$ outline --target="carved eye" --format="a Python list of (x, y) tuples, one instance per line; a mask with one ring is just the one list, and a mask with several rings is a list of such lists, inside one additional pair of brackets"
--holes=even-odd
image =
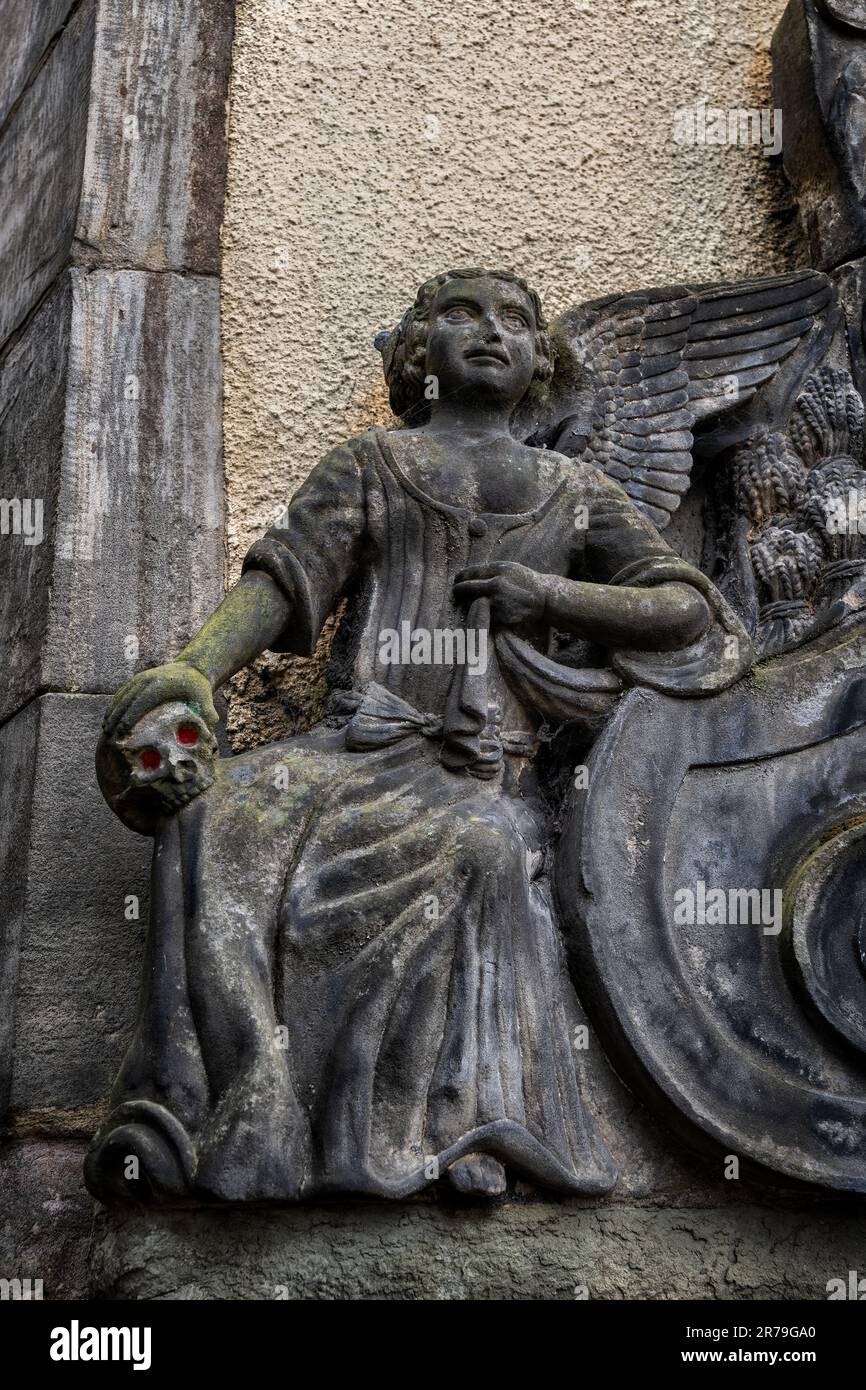
[(142, 753), (140, 759), (143, 769), (148, 770), (154, 770), (160, 767), (161, 763), (161, 757), (159, 753), (156, 749), (145, 749)]
[(199, 730), (193, 725), (185, 724), (179, 726), (176, 732), (176, 739), (179, 744), (186, 746), (195, 746), (199, 740)]

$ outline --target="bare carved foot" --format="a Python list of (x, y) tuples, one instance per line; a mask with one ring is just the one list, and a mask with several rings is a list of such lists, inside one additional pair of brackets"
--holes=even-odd
[(480, 1153), (470, 1153), (456, 1160), (447, 1170), (448, 1177), (453, 1187), (463, 1195), (490, 1197), (502, 1195), (506, 1190), (506, 1174), (503, 1165), (493, 1157)]

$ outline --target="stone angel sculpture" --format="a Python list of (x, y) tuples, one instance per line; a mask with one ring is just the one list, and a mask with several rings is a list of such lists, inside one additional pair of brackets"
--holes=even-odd
[[(688, 489), (695, 431), (702, 422), (730, 419), (732, 435), (765, 392), (784, 389), (784, 365), (810, 335), (829, 294), (825, 277), (809, 272), (735, 286), (685, 288), (614, 297), (570, 311), (549, 330), (537, 293), (512, 272), (461, 268), (424, 282), (397, 328), (379, 344), (398, 428), (369, 430), (329, 451), (296, 494), (284, 518), (248, 551), (241, 578), (197, 636), (171, 663), (133, 676), (109, 703), (99, 755), (103, 790), (126, 823), (155, 835), (152, 917), (139, 1020), (112, 1096), (111, 1113), (88, 1152), (87, 1183), (100, 1197), (283, 1201), (343, 1193), (402, 1198), (439, 1179), (468, 1196), (499, 1196), (513, 1175), (569, 1195), (605, 1191), (616, 1182), (616, 1168), (581, 1096), (574, 1030), (582, 1015), (568, 974), (551, 884), (554, 826), (538, 752), (555, 728), (571, 723), (592, 738), (626, 688), (640, 684), (676, 696), (707, 696), (737, 683), (752, 661), (750, 636), (708, 577), (679, 557), (659, 533)], [(342, 597), (348, 602), (332, 651), (333, 699), (327, 718), (307, 732), (235, 757), (213, 759), (214, 690), (266, 648), (308, 656)], [(560, 660), (562, 635), (579, 643), (588, 660)], [(170, 759), (172, 740), (186, 744), (188, 757)], [(460, 660), (470, 633), (477, 660)]]

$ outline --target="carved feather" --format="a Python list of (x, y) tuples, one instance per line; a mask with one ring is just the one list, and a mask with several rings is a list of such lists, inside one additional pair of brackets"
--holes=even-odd
[(571, 309), (552, 325), (557, 367), (546, 398), (534, 419), (524, 421), (529, 440), (574, 457), (583, 457), (617, 480), (659, 528), (666, 525), (689, 487), (695, 425), (744, 404), (777, 373), (781, 363), (793, 353), (831, 299), (832, 287), (823, 273), (808, 271), (732, 285), (683, 286), (608, 297)]

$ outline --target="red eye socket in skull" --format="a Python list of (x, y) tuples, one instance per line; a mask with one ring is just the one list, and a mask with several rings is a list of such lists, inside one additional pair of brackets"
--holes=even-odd
[(161, 763), (161, 758), (159, 752), (154, 749), (145, 749), (142, 753), (140, 759), (142, 767), (146, 770), (153, 770), (158, 768)]
[(178, 743), (185, 746), (193, 746), (199, 742), (199, 733), (197, 728), (193, 725), (180, 725), (177, 730), (176, 737)]

